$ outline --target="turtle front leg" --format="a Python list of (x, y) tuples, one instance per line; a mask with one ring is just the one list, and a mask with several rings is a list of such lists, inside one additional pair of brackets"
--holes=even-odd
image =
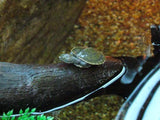
[(89, 68), (91, 65), (75, 57), (74, 65), (81, 68)]

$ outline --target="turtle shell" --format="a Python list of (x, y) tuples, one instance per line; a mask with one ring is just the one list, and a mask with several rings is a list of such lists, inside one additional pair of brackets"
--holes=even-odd
[(99, 65), (104, 63), (105, 62), (105, 58), (103, 54), (102, 53), (98, 51), (93, 48), (89, 47), (90, 48), (77, 47), (75, 49), (74, 47), (71, 51), (71, 53), (77, 57), (79, 59), (89, 64), (94, 65)]
[(77, 56), (77, 54), (81, 52), (81, 51), (85, 49), (84, 47), (75, 47), (71, 50), (71, 54), (75, 56)]

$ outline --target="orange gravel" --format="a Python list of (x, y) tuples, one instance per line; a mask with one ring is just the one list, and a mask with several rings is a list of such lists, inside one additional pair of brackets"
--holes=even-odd
[(90, 46), (96, 47), (100, 50), (103, 51), (105, 55), (109, 55), (118, 56), (122, 55), (133, 56), (143, 55), (146, 54), (146, 50), (147, 50), (150, 43), (150, 25), (155, 24), (159, 24), (160, 22), (160, 1), (158, 0), (129, 0), (131, 1), (123, 0), (87, 0), (87, 4), (82, 13), (78, 21), (78, 25), (75, 26), (74, 34), (70, 35), (77, 41), (72, 45), (75, 46), (75, 45)]

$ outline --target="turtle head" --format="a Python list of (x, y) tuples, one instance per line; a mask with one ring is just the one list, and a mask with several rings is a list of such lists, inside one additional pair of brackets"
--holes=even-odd
[(60, 60), (66, 63), (73, 63), (74, 61), (73, 55), (69, 54), (61, 54), (59, 57)]

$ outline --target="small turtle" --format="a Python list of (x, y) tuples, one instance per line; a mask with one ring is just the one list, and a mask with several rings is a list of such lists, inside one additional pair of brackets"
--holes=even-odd
[(103, 54), (102, 53), (98, 51), (93, 48), (90, 47), (86, 48), (80, 47), (76, 47), (72, 49), (70, 53), (71, 54), (63, 54), (59, 56), (59, 59), (64, 62), (67, 63), (72, 63), (76, 66), (82, 68), (87, 68), (91, 66), (92, 65), (100, 65), (104, 63), (105, 62), (105, 58)]

